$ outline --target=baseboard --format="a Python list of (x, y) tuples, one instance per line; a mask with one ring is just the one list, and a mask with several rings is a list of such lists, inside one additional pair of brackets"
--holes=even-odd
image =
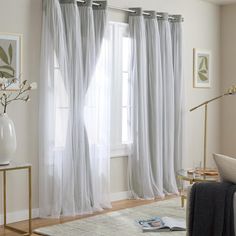
[(128, 199), (128, 191), (122, 191), (124, 192), (111, 193), (111, 196), (110, 194), (111, 200), (112, 202), (117, 201), (124, 200)]
[[(11, 212), (7, 213), (7, 223), (11, 223), (27, 220), (29, 215), (28, 212), (28, 210), (21, 210), (23, 211)], [(39, 216), (39, 209), (32, 209), (32, 218), (38, 218)], [(0, 216), (0, 225), (3, 225), (4, 223), (4, 218), (2, 214)]]
[[(12, 223), (27, 220), (28, 218), (28, 210), (24, 210), (20, 211), (12, 212), (7, 213), (7, 223)], [(124, 200), (128, 199), (128, 191), (124, 191), (124, 192), (111, 193), (111, 200), (112, 202), (117, 201)], [(39, 209), (33, 209), (32, 212), (32, 218), (38, 218), (39, 216)], [(4, 218), (2, 214), (0, 216), (0, 225), (3, 225), (4, 221)]]

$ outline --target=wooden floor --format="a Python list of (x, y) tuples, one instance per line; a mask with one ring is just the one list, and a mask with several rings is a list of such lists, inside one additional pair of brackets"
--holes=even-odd
[[(103, 214), (108, 212), (115, 211), (127, 208), (131, 208), (137, 206), (143, 205), (158, 201), (162, 201), (163, 199), (159, 199), (150, 201), (144, 200), (127, 200), (115, 202), (113, 202), (112, 207), (112, 209), (103, 211), (104, 212), (97, 213), (90, 215), (81, 216), (75, 217), (64, 217), (60, 219), (34, 219), (33, 222), (33, 229), (34, 229), (47, 226), (64, 223), (70, 221), (76, 220), (89, 217), (96, 215)], [(4, 230), (3, 227), (0, 227), (0, 236), (19, 236), (19, 234), (8, 230)], [(13, 226), (23, 230), (27, 230), (28, 225), (27, 223), (29, 222), (25, 221), (24, 221), (16, 223), (10, 225)], [(167, 196), (164, 200), (170, 199), (172, 198), (176, 198), (176, 196)], [(36, 236), (36, 233), (32, 235)]]

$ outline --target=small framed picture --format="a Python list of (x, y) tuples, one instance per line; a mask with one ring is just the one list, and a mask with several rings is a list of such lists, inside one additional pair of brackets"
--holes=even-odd
[(0, 78), (5, 78), (9, 79), (14, 78), (20, 79), (17, 82), (9, 87), (9, 90), (16, 90), (19, 88), (19, 84), (22, 71), (22, 35), (18, 34), (2, 33), (0, 33)]
[(208, 50), (194, 49), (194, 79), (193, 83), (195, 88), (210, 88), (211, 86), (211, 52)]

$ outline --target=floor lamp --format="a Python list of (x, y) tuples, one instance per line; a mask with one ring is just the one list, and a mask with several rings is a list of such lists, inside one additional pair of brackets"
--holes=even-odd
[(209, 100), (204, 102), (197, 106), (191, 109), (190, 108), (190, 113), (191, 112), (199, 108), (204, 106), (205, 107), (205, 111), (204, 128), (204, 154), (203, 165), (203, 169), (202, 173), (205, 174), (207, 171), (207, 166), (206, 168), (207, 162), (207, 128), (208, 110), (208, 104), (223, 97), (236, 94), (236, 86), (229, 88), (227, 92), (227, 93), (221, 95)]

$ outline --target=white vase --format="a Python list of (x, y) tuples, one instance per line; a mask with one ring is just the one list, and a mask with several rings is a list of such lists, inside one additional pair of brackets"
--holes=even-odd
[(10, 119), (6, 113), (2, 114), (0, 114), (0, 165), (8, 165), (12, 159), (17, 147), (15, 129), (14, 124), (12, 120)]

